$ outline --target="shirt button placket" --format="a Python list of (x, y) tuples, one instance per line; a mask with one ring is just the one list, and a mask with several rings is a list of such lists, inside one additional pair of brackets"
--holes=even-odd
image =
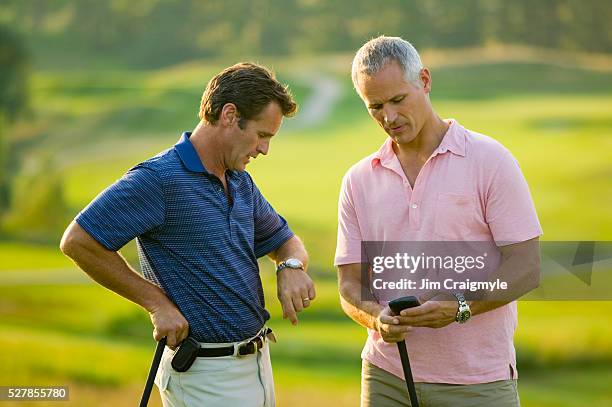
[[(419, 223), (420, 225), (419, 218), (420, 218), (418, 210), (419, 209), (419, 205), (415, 202), (414, 201), (410, 203), (409, 216), (410, 224), (411, 228), (415, 229), (419, 229)], [(413, 192), (413, 197), (415, 197), (415, 195)]]

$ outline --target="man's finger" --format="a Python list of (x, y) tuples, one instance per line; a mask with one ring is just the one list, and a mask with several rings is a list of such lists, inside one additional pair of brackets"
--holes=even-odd
[(309, 286), (308, 291), (308, 296), (312, 302), (316, 297), (316, 291), (314, 286), (315, 285), (311, 283)]
[(167, 346), (171, 348), (171, 349), (175, 349), (178, 345), (179, 344), (176, 337), (176, 333), (174, 332), (169, 332), (167, 336)]
[(382, 314), (379, 318), (380, 322), (384, 324), (392, 324), (396, 325), (400, 323), (400, 318), (398, 317), (383, 315)]
[(434, 290), (430, 290), (419, 295), (418, 298), (419, 303), (422, 304), (427, 303), (425, 302), (429, 301), (437, 295), (439, 294), (439, 292)]
[(412, 316), (412, 317), (426, 314), (439, 307), (434, 301), (428, 302), (419, 306), (402, 310), (400, 314), (402, 316)]
[(402, 325), (413, 326), (427, 326), (431, 323), (436, 321), (440, 319), (435, 316), (431, 315), (424, 315), (426, 316), (408, 317), (401, 317), (401, 323)]
[(189, 327), (188, 325), (180, 331), (180, 336), (179, 334), (178, 338), (181, 344), (188, 336), (189, 334)]
[(292, 297), (292, 301), (294, 308), (295, 311), (297, 312), (301, 312), (303, 309), (303, 299), (302, 294), (297, 294), (293, 296)]
[(294, 326), (297, 323), (297, 319), (293, 304), (293, 302), (291, 298), (287, 296), (282, 296), (281, 299), (281, 306), (282, 304), (284, 318), (288, 318)]
[(301, 303), (303, 306), (303, 308), (308, 308), (306, 307), (310, 306), (311, 298), (310, 298), (308, 290), (305, 288), (301, 290)]
[(279, 300), (281, 304), (281, 306), (283, 313), (283, 319), (286, 319), (288, 316), (288, 307), (289, 309), (288, 303), (288, 299), (284, 296), (279, 296)]
[(402, 325), (390, 325), (389, 328), (388, 332), (391, 334), (403, 334), (411, 331), (412, 330), (412, 326)]
[(290, 310), (292, 311), (289, 311), (287, 315), (288, 315), (288, 319), (291, 321), (292, 325), (296, 325), (298, 323), (298, 319), (295, 311), (294, 310)]

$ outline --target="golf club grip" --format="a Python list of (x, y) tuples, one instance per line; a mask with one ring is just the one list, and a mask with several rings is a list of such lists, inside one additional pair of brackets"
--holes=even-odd
[(142, 407), (146, 407), (148, 403), (154, 382), (155, 377), (159, 366), (164, 349), (166, 345), (166, 336), (158, 342), (147, 379), (146, 383), (139, 406)]
[(406, 347), (405, 341), (400, 341), (402, 342), (397, 342), (397, 345), (401, 360), (404, 371), (405, 379), (410, 397), (411, 407), (419, 407), (416, 391), (411, 371), (410, 364)]

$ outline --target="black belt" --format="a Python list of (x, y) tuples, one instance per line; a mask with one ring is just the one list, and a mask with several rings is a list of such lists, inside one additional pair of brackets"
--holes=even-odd
[(256, 353), (258, 349), (262, 348), (264, 343), (264, 339), (268, 334), (272, 333), (272, 328), (266, 328), (266, 330), (262, 331), (259, 335), (247, 342), (243, 342), (238, 344), (223, 347), (207, 348), (200, 348), (198, 351), (198, 357), (214, 357), (231, 356), (233, 355), (236, 347), (236, 355), (240, 356), (244, 356)]

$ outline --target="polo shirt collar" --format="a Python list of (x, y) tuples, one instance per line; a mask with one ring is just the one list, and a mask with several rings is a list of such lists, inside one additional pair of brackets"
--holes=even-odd
[[(191, 132), (184, 132), (179, 140), (175, 145), (174, 148), (179, 156), (184, 166), (191, 172), (201, 173), (211, 176), (213, 175), (207, 171), (202, 162), (193, 145), (189, 139), (191, 135)], [(241, 179), (238, 175), (236, 171), (226, 170), (227, 178), (232, 184), (235, 187), (241, 183)]]
[(189, 139), (191, 132), (184, 132), (179, 140), (174, 147), (184, 165), (189, 171), (201, 173), (208, 173), (198, 155), (194, 147)]
[[(446, 122), (450, 125), (440, 144), (432, 154), (432, 156), (444, 153), (449, 151), (454, 154), (464, 157), (466, 154), (466, 138), (464, 129), (455, 119), (448, 119)], [(373, 156), (371, 162), (372, 168), (379, 164), (390, 168), (393, 165), (395, 157), (395, 153), (392, 146), (393, 140), (388, 136), (384, 143), (380, 148)]]
[(454, 119), (449, 119), (445, 121), (450, 125), (438, 148), (434, 151), (433, 155), (444, 153), (448, 151), (459, 156), (465, 157), (466, 153), (466, 133), (464, 128)]

